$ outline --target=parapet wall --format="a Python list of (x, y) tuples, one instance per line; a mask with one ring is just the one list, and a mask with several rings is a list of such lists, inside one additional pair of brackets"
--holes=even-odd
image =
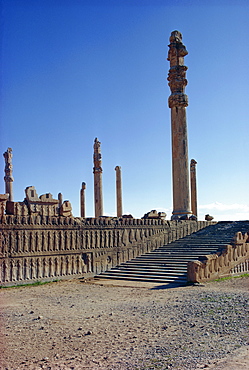
[(151, 251), (162, 245), (183, 237), (203, 228), (213, 223), (206, 221), (171, 221), (143, 219), (107, 219), (103, 218), (91, 219), (68, 217), (57, 217), (36, 215), (22, 216), (5, 215), (0, 218), (0, 285), (4, 286), (39, 281), (47, 281), (57, 279), (79, 277), (86, 278), (107, 270), (123, 262), (147, 252)]
[(215, 253), (207, 255), (201, 257), (196, 261), (192, 261), (188, 262), (188, 281), (194, 283), (200, 283), (234, 275), (238, 275), (242, 273), (249, 273), (249, 237), (247, 233), (243, 235), (241, 232), (237, 232), (232, 245), (227, 245), (221, 248)]

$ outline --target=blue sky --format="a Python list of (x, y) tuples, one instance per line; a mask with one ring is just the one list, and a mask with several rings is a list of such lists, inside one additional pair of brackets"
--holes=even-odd
[[(167, 56), (170, 32), (177, 29), (182, 32), (184, 43), (189, 53), (184, 62), (188, 67), (186, 92), (189, 98), (187, 112), (189, 147), (189, 161), (192, 157), (197, 161), (198, 193), (198, 208), (200, 221), (208, 212), (217, 220), (249, 219), (248, 182), (248, 119), (249, 115), (248, 88), (249, 79), (247, 68), (249, 57), (248, 39), (249, 33), (249, 2), (241, 0), (227, 1), (107, 0), (1, 0), (1, 102), (0, 149), (3, 154), (9, 146), (13, 148), (14, 201), (22, 201), (25, 195), (24, 190), (27, 186), (34, 185), (39, 195), (49, 192), (56, 198), (59, 192), (72, 203), (74, 216), (79, 216), (79, 192), (83, 181), (87, 183), (86, 196), (86, 216), (94, 217), (93, 196), (93, 143), (96, 136), (101, 142), (103, 174), (104, 215), (116, 215), (115, 188), (115, 165), (122, 166), (124, 212), (139, 217), (152, 209), (166, 211), (168, 220), (172, 212), (172, 194), (170, 112), (167, 102), (170, 91), (166, 80), (169, 67)], [(4, 175), (4, 160), (2, 156), (2, 179)], [(5, 192), (3, 179), (0, 194)]]

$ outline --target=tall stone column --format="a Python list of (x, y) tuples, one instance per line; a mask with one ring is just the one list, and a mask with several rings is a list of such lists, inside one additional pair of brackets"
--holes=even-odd
[(186, 108), (188, 105), (188, 96), (184, 93), (187, 82), (185, 77), (187, 68), (184, 64), (184, 58), (188, 53), (182, 42), (182, 35), (178, 30), (171, 33), (168, 57), (169, 62), (170, 60), (170, 67), (168, 76), (169, 86), (171, 90), (171, 94), (168, 100), (169, 107), (171, 110), (171, 124), (172, 146), (172, 161), (173, 183), (173, 210), (172, 219), (177, 219), (180, 217), (187, 217), (191, 215), (190, 202), (189, 170), (188, 153), (187, 125), (186, 114)]
[(116, 166), (115, 168), (116, 174), (116, 199), (117, 213), (117, 217), (121, 217), (123, 213), (122, 208), (122, 189), (121, 172), (121, 168), (120, 166)]
[(86, 183), (84, 182), (82, 182), (82, 187), (80, 193), (80, 201), (81, 213), (81, 217), (85, 218), (85, 195)]
[(97, 138), (95, 138), (94, 145), (94, 153), (93, 157), (94, 165), (93, 171), (94, 175), (94, 194), (95, 214), (95, 218), (99, 217), (103, 215), (103, 207), (102, 186), (102, 173), (103, 171), (101, 166), (102, 162), (102, 158), (100, 150), (100, 140), (99, 142)]
[(8, 148), (6, 152), (3, 154), (5, 161), (5, 175), (4, 179), (5, 183), (5, 193), (8, 194), (9, 194), (9, 201), (14, 201), (13, 192), (13, 183), (14, 179), (12, 175), (13, 168), (12, 163), (12, 148)]
[(191, 159), (190, 166), (190, 174), (191, 192), (191, 207), (193, 215), (195, 215), (197, 218), (197, 189), (196, 170), (196, 166), (197, 162), (193, 159)]

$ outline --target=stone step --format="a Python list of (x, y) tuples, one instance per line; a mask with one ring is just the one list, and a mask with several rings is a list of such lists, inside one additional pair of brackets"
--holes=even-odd
[(247, 222), (223, 222), (208, 227), (195, 233), (162, 246), (151, 252), (135, 258), (129, 261), (123, 263), (116, 267), (97, 276), (97, 278), (111, 279), (115, 279), (152, 282), (159, 283), (183, 284), (187, 282), (187, 265), (189, 261), (196, 260), (201, 256), (210, 254), (215, 252), (226, 245), (231, 244), (236, 232), (241, 231), (244, 233), (249, 230), (249, 221)]
[(181, 271), (187, 271), (187, 264), (186, 264), (182, 266), (177, 266), (174, 264), (171, 265), (171, 266), (165, 263), (166, 264), (157, 264), (159, 265), (151, 264), (140, 264), (136, 263), (132, 264), (127, 263), (123, 265), (122, 264), (117, 268), (122, 269), (122, 268), (129, 269), (145, 269), (150, 270), (152, 269), (159, 270), (176, 271), (174, 270)]
[(159, 261), (179, 261), (187, 261), (196, 260), (201, 254), (198, 256), (199, 255), (191, 256), (185, 256), (181, 255), (177, 256), (169, 256), (166, 258), (162, 256), (163, 257), (157, 256), (151, 257), (151, 256), (149, 257), (145, 256), (147, 257), (140, 256), (138, 260), (143, 261), (154, 261), (152, 262)]
[(220, 248), (216, 248), (214, 249), (206, 249), (190, 250), (192, 249), (184, 250), (179, 249), (164, 251), (166, 250), (161, 250), (153, 251), (150, 253), (146, 253), (145, 255), (149, 254), (154, 255), (160, 254), (166, 256), (174, 254), (183, 254), (190, 255), (203, 253), (201, 254), (209, 254), (214, 252), (218, 250)]
[(150, 265), (152, 266), (142, 265), (136, 265), (132, 266), (119, 266), (108, 271), (145, 271), (146, 273), (149, 272), (164, 273), (165, 275), (166, 271), (168, 273), (186, 273), (187, 269), (177, 268), (173, 269), (169, 268), (166, 266), (156, 266)]
[[(131, 267), (135, 266), (140, 267), (146, 266), (149, 268), (155, 266), (155, 268), (167, 268), (176, 270), (177, 269), (183, 270), (187, 270), (187, 262), (181, 263), (183, 262), (178, 263), (172, 262), (173, 263), (168, 262), (156, 263), (154, 261), (152, 262), (147, 263), (140, 262), (128, 263), (128, 261), (126, 266), (133, 268)], [(124, 266), (120, 265), (118, 266), (122, 266), (122, 267)]]
[(141, 281), (153, 282), (160, 283), (182, 283), (182, 284), (186, 283), (186, 278), (178, 278), (176, 275), (175, 279), (173, 276), (172, 278), (166, 277), (162, 278), (154, 276), (149, 277), (145, 277), (144, 275), (131, 276), (129, 275), (123, 275), (117, 274), (119, 275), (113, 275), (105, 273), (101, 273), (103, 274), (97, 276), (98, 279), (109, 279), (122, 280)]
[(230, 244), (224, 242), (208, 244), (209, 243), (199, 243), (184, 242), (178, 244), (170, 244), (160, 247), (160, 249), (166, 249), (164, 250), (172, 249), (176, 249), (180, 248), (184, 250), (184, 249), (191, 248), (216, 248), (222, 246), (220, 245), (225, 245)]
[(186, 276), (186, 271), (176, 271), (158, 270), (154, 269), (150, 270), (145, 268), (143, 269), (129, 269), (131, 270), (117, 268), (116, 269), (112, 269), (108, 271), (108, 274), (112, 274), (112, 275), (116, 273), (121, 274), (125, 274), (129, 273), (129, 275), (135, 275), (143, 273), (143, 275), (158, 276), (166, 276), (164, 275), (171, 276)]
[(201, 242), (214, 243), (222, 241), (229, 242), (233, 239), (234, 235), (234, 233), (232, 233), (232, 234), (226, 237), (223, 235), (219, 237), (218, 236), (214, 237), (208, 236), (210, 235), (204, 236), (200, 236), (196, 235), (195, 237), (191, 236), (187, 236), (184, 238), (183, 238), (173, 241), (173, 243), (179, 244), (183, 241), (190, 241), (194, 243), (197, 242)]

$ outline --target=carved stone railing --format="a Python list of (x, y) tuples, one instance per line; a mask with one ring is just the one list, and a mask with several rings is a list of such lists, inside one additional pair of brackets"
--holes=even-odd
[(48, 281), (56, 279), (71, 278), (78, 276), (86, 278), (96, 275), (132, 258), (153, 250), (162, 245), (183, 237), (203, 228), (213, 223), (205, 221), (171, 221), (143, 219), (76, 218), (72, 217), (40, 216), (42, 215), (21, 216), (6, 215), (0, 218), (0, 285), (10, 285), (38, 281)]
[(248, 272), (249, 248), (249, 240), (247, 232), (243, 235), (241, 232), (237, 232), (235, 236), (233, 245), (227, 245), (219, 250), (216, 253), (200, 257), (198, 261), (192, 261), (188, 262), (188, 281), (193, 283), (197, 282), (199, 283), (246, 272)]

